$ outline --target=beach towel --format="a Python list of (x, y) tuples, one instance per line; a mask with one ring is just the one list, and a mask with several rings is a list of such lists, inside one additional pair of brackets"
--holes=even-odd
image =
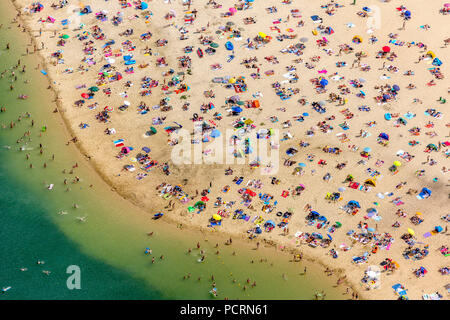
[(124, 140), (123, 139), (119, 139), (115, 141), (114, 142), (115, 146), (118, 147), (122, 147), (124, 146), (124, 142), (123, 144)]

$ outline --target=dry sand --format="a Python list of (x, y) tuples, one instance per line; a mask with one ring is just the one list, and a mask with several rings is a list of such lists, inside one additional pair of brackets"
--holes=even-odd
[[(345, 7), (337, 8), (334, 15), (327, 15), (322, 7), (327, 1), (294, 1), (289, 5), (276, 1), (255, 1), (251, 10), (239, 10), (231, 17), (220, 17), (235, 1), (216, 9), (202, 1), (195, 0), (190, 8), (199, 11), (193, 25), (184, 25), (184, 8), (181, 1), (150, 1), (146, 12), (131, 7), (122, 10), (117, 0), (68, 1), (69, 5), (56, 11), (50, 7), (52, 1), (43, 0), (44, 11), (30, 15), (24, 12), (22, 17), (33, 34), (39, 49), (42, 41), (46, 47), (40, 51), (47, 63), (46, 69), (60, 98), (60, 109), (74, 135), (78, 138), (77, 144), (100, 174), (120, 194), (151, 213), (164, 212), (165, 218), (187, 225), (207, 228), (209, 218), (219, 210), (212, 205), (218, 195), (226, 201), (237, 201), (231, 211), (241, 208), (253, 217), (257, 215), (279, 222), (276, 212), (291, 209), (294, 214), (289, 223), (289, 234), (285, 236), (280, 228), (260, 234), (255, 241), (263, 239), (276, 243), (279, 247), (296, 249), (335, 268), (344, 269), (349, 280), (357, 287), (368, 265), (377, 265), (388, 257), (398, 262), (400, 268), (391, 275), (382, 274), (381, 288), (361, 293), (367, 299), (397, 299), (391, 287), (396, 282), (407, 287), (409, 299), (420, 299), (423, 293), (439, 292), (447, 299), (444, 277), (437, 270), (448, 265), (447, 259), (437, 249), (449, 242), (445, 232), (428, 238), (422, 236), (439, 224), (445, 228), (447, 223), (439, 218), (448, 213), (448, 176), (441, 171), (442, 166), (449, 166), (445, 155), (446, 147), (437, 152), (423, 153), (426, 145), (450, 140), (446, 105), (436, 101), (440, 97), (447, 98), (447, 79), (437, 80), (434, 87), (425, 84), (435, 78), (429, 71), (432, 58), (417, 63), (419, 57), (431, 49), (443, 62), (441, 72), (447, 76), (445, 39), (448, 16), (438, 13), (444, 1), (411, 1), (405, 4), (412, 13), (412, 19), (406, 22), (406, 30), (400, 30), (403, 20), (396, 8), (403, 4), (397, 1), (371, 3), (376, 44), (369, 44), (368, 19), (356, 15), (368, 3), (352, 5), (350, 0), (337, 2)], [(135, 180), (141, 169), (131, 159), (144, 146), (151, 148), (150, 156), (160, 163), (171, 162), (171, 147), (163, 127), (173, 125), (174, 120), (189, 130), (193, 130), (192, 114), (197, 113), (207, 121), (212, 120), (214, 112), (222, 113), (223, 119), (215, 122), (223, 133), (237, 117), (227, 117), (225, 98), (237, 94), (221, 85), (212, 83), (211, 79), (218, 76), (245, 77), (249, 89), (240, 95), (242, 100), (254, 100), (252, 94), (261, 91), (260, 109), (244, 109), (241, 115), (254, 121), (256, 128), (271, 128), (292, 132), (293, 139), (280, 142), (280, 168), (276, 175), (282, 182), (278, 185), (271, 185), (271, 175), (261, 175), (259, 169), (252, 171), (248, 165), (232, 165), (234, 175), (224, 176), (225, 164), (170, 166), (171, 175), (165, 175), (160, 168), (155, 168), (143, 180)], [(120, 49), (122, 41), (129, 40), (137, 47), (132, 53), (136, 62), (133, 75), (126, 74), (122, 56), (114, 57), (116, 70), (122, 73), (123, 79), (105, 86), (80, 108), (73, 104), (86, 89), (75, 89), (85, 83), (87, 88), (96, 84), (98, 70), (107, 62), (102, 53), (102, 47), (109, 39), (115, 39), (114, 49)], [(307, 203), (333, 223), (339, 221), (343, 226), (332, 234), (333, 242), (329, 248), (313, 248), (293, 237), (296, 231), (328, 233), (305, 224), (306, 213), (303, 209)], [(352, 263), (352, 257), (373, 249), (358, 243), (353, 244), (346, 232), (351, 229), (356, 230), (359, 221), (367, 223), (379, 233), (389, 232), (396, 240), (388, 250), (380, 250), (370, 256), (367, 263), (357, 265)], [(200, 195), (186, 205), (174, 200), (175, 210), (167, 211), (167, 202), (154, 189), (162, 182), (181, 184), (184, 178), (189, 180), (183, 189), (191, 196), (212, 184), (206, 209), (200, 214), (188, 213), (187, 207), (199, 200)], [(241, 205), (238, 190), (251, 179), (261, 179), (263, 187), (254, 191), (271, 193), (278, 202), (277, 208), (270, 215), (261, 211), (263, 203), (256, 196), (253, 202), (253, 211)], [(417, 241), (429, 244), (429, 255), (422, 261), (405, 260), (401, 254), (407, 245), (400, 237), (407, 232), (407, 227), (415, 230)], [(300, 89), (300, 93), (283, 102), (275, 93), (271, 83), (285, 80), (286, 66), (295, 65), (299, 79), (297, 83), (285, 85)], [(164, 80), (162, 73), (170, 68), (187, 73), (183, 81), (191, 88), (183, 94), (160, 90)], [(365, 171), (368, 167), (378, 170), (383, 175), (369, 192), (350, 189), (344, 181), (347, 174), (353, 174), (356, 181), (363, 183), (369, 176)], [(343, 106), (333, 102), (326, 102), (327, 113), (321, 115), (310, 107), (313, 101), (327, 101), (330, 93), (339, 93), (338, 86), (346, 84), (351, 93), (343, 96), (349, 101)], [(224, 219), (217, 231), (243, 237), (254, 224), (229, 218)], [(401, 88), (396, 100), (379, 106), (373, 99), (378, 93), (374, 85), (396, 84)], [(300, 151), (292, 159), (308, 164), (303, 175), (292, 175), (293, 167), (282, 166), (288, 147), (297, 147)], [(211, 35), (219, 46), (216, 53), (199, 58), (195, 52), (200, 45), (198, 37)], [(151, 108), (168, 95), (173, 111), (150, 110), (145, 116), (137, 113), (137, 107), (142, 100)], [(393, 127), (393, 121), (383, 119), (386, 112), (404, 114), (409, 111), (418, 115), (405, 126)], [(242, 47), (248, 38), (252, 39), (261, 31), (274, 38), (256, 51)], [(159, 84), (149, 96), (140, 97), (140, 82), (145, 75), (157, 80)], [(329, 83), (326, 93), (317, 94), (310, 79), (322, 76), (317, 70), (325, 70)], [(94, 40), (91, 36), (81, 42), (75, 37), (85, 31), (90, 32), (93, 25), (98, 25), (106, 36), (105, 40)], [(120, 150), (111, 142), (120, 138), (134, 148), (131, 155), (119, 160), (115, 157)], [(425, 51), (413, 45), (396, 46), (388, 43), (390, 32), (398, 34), (398, 41), (425, 43), (429, 48)], [(217, 30), (231, 20), (234, 24), (232, 28), (241, 30), (242, 40), (229, 39), (230, 32), (217, 34)], [(262, 78), (254, 80), (250, 75), (257, 69), (246, 69), (241, 61), (256, 56)], [(350, 200), (358, 200), (361, 206), (360, 212), (353, 217), (338, 208)], [(308, 38), (301, 56), (279, 51), (297, 43), (302, 36)], [(309, 17), (316, 14), (323, 18), (323, 26), (334, 28), (332, 35), (312, 34), (319, 25)], [(374, 58), (384, 45), (389, 45), (398, 57), (393, 62)], [(405, 194), (409, 188), (421, 190), (425, 185), (433, 191), (431, 198), (419, 201), (416, 196)], [(167, 116), (155, 136), (147, 137), (143, 134), (152, 126), (152, 117)], [(114, 106), (109, 123), (100, 123), (94, 116), (106, 106)], [(348, 187), (338, 203), (330, 203), (324, 199), (327, 192), (335, 192), (342, 186)], [(356, 52), (368, 53), (361, 61), (372, 69), (366, 73), (357, 67), (351, 68)], [(355, 95), (360, 91), (349, 84), (349, 80), (364, 78), (365, 100)], [(179, 67), (178, 56), (189, 55), (192, 60), (191, 75)], [(333, 115), (336, 120), (326, 121), (335, 129), (326, 134), (318, 130), (316, 124)], [(300, 183), (307, 187), (300, 196), (280, 197), (283, 190), (293, 190)], [(373, 208), (376, 201), (381, 221), (363, 218), (368, 208)], [(82, 51), (85, 41), (93, 40), (96, 50), (93, 55), (85, 56)], [(343, 131), (339, 125), (347, 119), (340, 111), (347, 108), (355, 115), (348, 120), (349, 130)], [(372, 148), (371, 156), (366, 165), (356, 163), (362, 159), (359, 153), (366, 147)], [(377, 143), (377, 135), (382, 132), (390, 134), (390, 143), (386, 148)], [(404, 161), (395, 155), (400, 148), (415, 156), (411, 162)], [(227, 63), (229, 52), (223, 47), (227, 40), (234, 44), (235, 59)], [(441, 119), (425, 116), (424, 110), (433, 108), (445, 113)], [(320, 149), (326, 145), (343, 149), (340, 155), (326, 154)], [(416, 227), (408, 219), (417, 212), (421, 212), (425, 221)], [(92, 13), (80, 17), (72, 10), (90, 4)], [(411, 272), (421, 266), (427, 267), (428, 272), (424, 278), (417, 279)], [(338, 55), (340, 44), (348, 44), (355, 49), (353, 53)], [(123, 11), (124, 23), (113, 27), (111, 17)], [(396, 159), (403, 163), (395, 176), (388, 169)], [(108, 21), (95, 20), (95, 12), (108, 10)], [(213, 101), (215, 109), (201, 114), (200, 105)], [(51, 54), (62, 49), (64, 62), (58, 65)], [(394, 73), (380, 69), (384, 63), (398, 67), (399, 72)], [(274, 37), (280, 34), (297, 34), (296, 38), (279, 41)], [(64, 47), (57, 46), (58, 37), (65, 34), (70, 36)], [(414, 126), (422, 127), (421, 136), (413, 136), (407, 131)], [(344, 131), (351, 140), (342, 144), (335, 135)], [(180, 40), (179, 28), (183, 26), (189, 31), (187, 40)], [(304, 112), (309, 113), (304, 122), (296, 122), (291, 118)], [(316, 41), (324, 36), (330, 41), (326, 47), (318, 47)], [(31, 4), (30, 0), (16, 0), (16, 5), (23, 9)], [(153, 34), (149, 41), (140, 41), (139, 35), (149, 31)], [(155, 60), (165, 56), (168, 67), (158, 67)], [(134, 28), (134, 34), (126, 38), (118, 35), (129, 28)], [(279, 64), (271, 64), (263, 58), (273, 55), (278, 58)], [(381, 200), (375, 194), (394, 192), (394, 196)], [(163, 18), (172, 8), (177, 16), (169, 21)], [(137, 168), (135, 172), (122, 171), (127, 164), (135, 164)], [(231, 181), (236, 176), (245, 176), (240, 187)], [(73, 22), (64, 30), (60, 21), (68, 17)], [(291, 9), (300, 9), (301, 19), (289, 15)], [(118, 108), (126, 100), (132, 104), (123, 113)], [(409, 215), (400, 219), (395, 213), (400, 207)], [(399, 196), (405, 203), (398, 207), (390, 201)], [(353, 247), (345, 253), (338, 248), (343, 242)], [(86, 56), (97, 63), (91, 66), (80, 62)], [(362, 128), (372, 134), (366, 138), (357, 137)], [(437, 165), (422, 164), (428, 156), (437, 161)], [(351, 43), (355, 34), (364, 38), (361, 44)], [(168, 39), (165, 47), (156, 47), (157, 39)], [(242, 20), (253, 16), (257, 23), (245, 25)], [(214, 90), (215, 98), (205, 98), (203, 91)], [(328, 77), (335, 72), (344, 79), (336, 82)], [(109, 136), (104, 133), (105, 128), (114, 128), (118, 133)], [(55, 23), (37, 22), (48, 16), (55, 18)], [(334, 247), (340, 256), (335, 260), (328, 253)], [(148, 46), (152, 49), (153, 56), (144, 55), (142, 49)], [(223, 69), (212, 71), (209, 65), (222, 63)], [(106, 86), (112, 89), (111, 98), (104, 95), (102, 91)], [(340, 171), (335, 168), (336, 164), (347, 161), (347, 166)], [(193, 45), (193, 53), (184, 54), (183, 47)], [(293, 125), (285, 130), (281, 123), (290, 119)], [(315, 136), (307, 137), (305, 132), (315, 126)], [(319, 159), (325, 159), (329, 165), (322, 167), (316, 165)], [(405, 180), (408, 184), (398, 191), (394, 186)], [(347, 67), (337, 68), (336, 61), (347, 61)], [(269, 14), (265, 8), (277, 6), (278, 12)], [(371, 107), (371, 112), (358, 111), (363, 104)], [(411, 147), (407, 141), (419, 139), (420, 145)], [(306, 149), (298, 146), (300, 139), (310, 144)], [(98, 101), (98, 107), (92, 111), (86, 106)], [(415, 171), (424, 168), (425, 176), (417, 177)], [(328, 172), (333, 178), (326, 183), (322, 178)], [(309, 103), (303, 107), (296, 101), (304, 98)], [(85, 27), (76, 31), (78, 17)], [(315, 161), (309, 162), (306, 158), (308, 154), (315, 154)], [(402, 75), (406, 70), (414, 70), (415, 76)], [(220, 189), (229, 184), (231, 188), (225, 195)], [(374, 165), (378, 158), (385, 161), (379, 168)], [(181, 107), (185, 101), (191, 104), (186, 112)], [(434, 128), (424, 128), (428, 121), (434, 121)], [(127, 80), (134, 82), (131, 88), (123, 87)], [(408, 83), (414, 83), (417, 89), (407, 90)], [(144, 17), (150, 10), (152, 15), (146, 24)], [(434, 138), (424, 134), (428, 131), (438, 133)], [(312, 56), (320, 56), (320, 62), (311, 62)], [(270, 116), (277, 116), (279, 121), (271, 124)], [(354, 153), (349, 148), (352, 144), (360, 147)], [(81, 129), (79, 123), (89, 123), (89, 128)], [(396, 229), (391, 226), (397, 220), (402, 226)], [(304, 66), (307, 62), (316, 66), (310, 70)], [(365, 124), (376, 120), (376, 125), (370, 128)], [(266, 70), (274, 70), (274, 75), (265, 76)], [(296, 26), (299, 20), (304, 20), (304, 27)], [(68, 68), (73, 68), (73, 74), (63, 73)], [(419, 28), (429, 23), (431, 30)], [(391, 78), (386, 80), (380, 78), (384, 73)], [(277, 25), (282, 33), (270, 29)], [(281, 19), (281, 24), (272, 24), (275, 19)], [(147, 63), (148, 67), (141, 69), (138, 65)], [(413, 103), (414, 98), (420, 99), (423, 103)], [(330, 56), (322, 49), (332, 49)], [(182, 94), (187, 95), (187, 100), (179, 99)], [(81, 64), (90, 71), (78, 69)], [(286, 107), (285, 113), (276, 109)], [(126, 91), (129, 97), (119, 96)], [(196, 34), (204, 26), (206, 31)], [(348, 22), (356, 25), (349, 29)]]

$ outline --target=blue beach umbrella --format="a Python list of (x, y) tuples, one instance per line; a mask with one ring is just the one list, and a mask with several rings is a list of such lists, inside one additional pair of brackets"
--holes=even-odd
[(240, 107), (232, 107), (232, 111), (235, 112), (239, 113), (242, 112), (242, 108)]
[(219, 130), (215, 129), (211, 132), (211, 137), (215, 138), (220, 137), (221, 133)]
[(324, 87), (324, 86), (328, 85), (328, 80), (324, 79), (320, 80), (320, 85)]
[(309, 113), (306, 112), (301, 115), (305, 116), (309, 116)]
[(306, 164), (304, 163), (299, 163), (298, 165), (301, 167), (306, 167)]
[(141, 9), (144, 10), (148, 8), (148, 4), (145, 2), (141, 2)]
[(363, 149), (365, 150), (363, 151), (367, 152), (371, 152), (371, 148), (369, 147), (367, 147)]

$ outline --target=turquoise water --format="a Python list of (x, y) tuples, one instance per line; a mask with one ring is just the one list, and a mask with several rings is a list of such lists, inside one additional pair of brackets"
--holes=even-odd
[[(60, 116), (51, 112), (55, 107), (51, 91), (46, 89), (48, 80), (35, 68), (39, 62), (36, 55), (23, 56), (28, 40), (9, 22), (13, 16), (10, 3), (1, 1), (0, 10), (4, 24), (0, 32), (0, 72), (17, 64), (17, 58), (28, 67), (24, 75), (19, 68), (15, 70), (18, 80), (13, 82), (14, 90), (8, 89), (12, 79), (8, 73), (0, 81), (0, 106), (7, 106), (7, 112), (0, 114), (0, 212), (1, 219), (0, 228), (0, 256), (2, 260), (0, 287), (13, 287), (5, 294), (0, 294), (0, 299), (209, 299), (213, 274), (221, 298), (240, 299), (311, 299), (316, 291), (326, 290), (328, 298), (340, 299), (343, 291), (332, 287), (332, 279), (324, 279), (322, 269), (308, 264), (308, 276), (299, 275), (305, 264), (290, 263), (288, 256), (267, 248), (256, 251), (251, 249), (254, 245), (235, 242), (232, 247), (223, 245), (223, 240), (212, 235), (178, 229), (161, 221), (151, 221), (151, 214), (136, 208), (110, 191), (108, 186), (96, 175), (74, 146), (64, 144), (68, 139)], [(77, 264), (81, 270), (81, 290), (68, 290), (66, 286), (66, 267)], [(199, 253), (196, 249), (188, 255), (187, 248), (193, 248), (198, 241), (206, 252), (207, 260), (198, 264)], [(143, 252), (146, 247), (151, 247), (156, 260), (154, 264)], [(243, 290), (247, 278), (257, 282), (256, 288)], [(32, 128), (30, 119), (16, 120), (29, 111), (36, 124)], [(29, 129), (32, 141), (16, 141)], [(67, 173), (76, 161), (79, 165), (74, 174)], [(19, 94), (29, 94), (29, 100), (17, 100)], [(78, 184), (71, 184), (75, 174), (82, 179)], [(215, 255), (215, 243), (220, 243), (220, 255)], [(87, 223), (79, 222), (76, 217), (87, 216)], [(44, 154), (39, 154), (39, 142), (44, 145)], [(38, 129), (45, 125), (49, 128), (44, 134)], [(13, 129), (8, 128), (12, 120), (17, 124)], [(45, 186), (54, 183), (54, 188), (50, 191)], [(149, 231), (155, 231), (153, 238), (146, 235)], [(67, 211), (67, 215), (57, 215), (60, 210)], [(8, 52), (4, 46), (11, 42), (11, 48)], [(31, 150), (18, 151), (22, 145)], [(64, 177), (69, 180), (68, 186), (63, 184)], [(38, 260), (46, 261), (44, 265), (37, 265)], [(30, 161), (25, 158), (26, 152), (30, 154)], [(259, 262), (261, 258), (267, 258), (267, 262)], [(183, 280), (189, 272), (192, 277)], [(165, 256), (164, 260), (158, 259), (161, 254)], [(74, 203), (79, 205), (78, 210), (73, 207)], [(43, 270), (52, 271), (48, 276)], [(28, 168), (31, 162), (35, 168)], [(23, 266), (29, 270), (20, 271)]]

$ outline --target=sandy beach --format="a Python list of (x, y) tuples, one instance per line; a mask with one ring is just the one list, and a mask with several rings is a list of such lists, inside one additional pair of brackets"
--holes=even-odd
[[(448, 249), (448, 223), (450, 126), (446, 112), (448, 89), (445, 41), (448, 37), (444, 1), (415, 1), (410, 3), (374, 1), (370, 6), (359, 1), (313, 1), (306, 3), (287, 1), (244, 2), (180, 1), (72, 1), (40, 1), (41, 6), (25, 0), (14, 2), (21, 11), (20, 18), (35, 37), (35, 48), (47, 63), (41, 67), (44, 80), (47, 75), (59, 97), (58, 108), (72, 133), (77, 146), (108, 184), (123, 197), (145, 209), (150, 216), (162, 212), (162, 218), (184, 226), (237, 237), (252, 238), (254, 243), (266, 243), (282, 250), (294, 250), (336, 269), (344, 270), (348, 281), (361, 290), (360, 297), (367, 299), (447, 299)], [(258, 133), (259, 138), (273, 141), (271, 152), (278, 156), (279, 170), (248, 159), (254, 155), (245, 147), (231, 146), (245, 164), (207, 163), (175, 164), (171, 151), (183, 142), (169, 133), (194, 130), (194, 125), (203, 124), (203, 133), (192, 137), (194, 149), (202, 146), (204, 160), (208, 161), (213, 143), (222, 139), (224, 147), (230, 144), (226, 131), (231, 129), (243, 143), (240, 133)]]

